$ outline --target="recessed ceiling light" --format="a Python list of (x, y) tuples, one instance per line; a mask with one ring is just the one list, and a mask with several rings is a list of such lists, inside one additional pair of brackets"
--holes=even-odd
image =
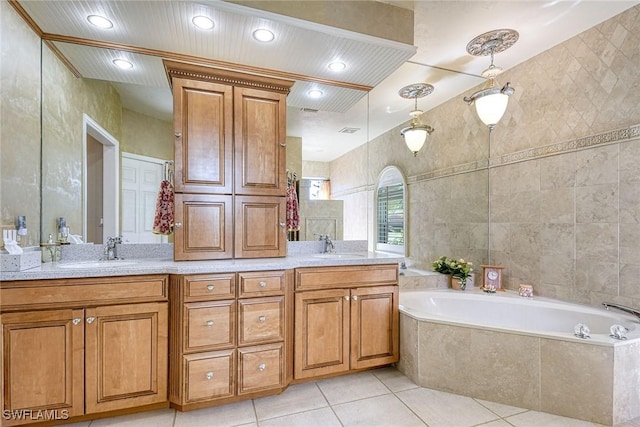
[(127, 69), (131, 69), (133, 68), (133, 64), (130, 62), (124, 59), (116, 59), (112, 61), (114, 62), (113, 63), (120, 68), (125, 70)]
[(257, 40), (263, 42), (269, 42), (273, 40), (274, 40), (275, 36), (273, 32), (267, 29), (258, 29), (253, 32), (253, 37)]
[(97, 27), (104, 29), (109, 29), (113, 27), (113, 23), (108, 19), (102, 16), (96, 15), (90, 15), (86, 18), (91, 24)]
[(341, 71), (345, 69), (346, 69), (346, 64), (342, 62), (338, 61), (336, 61), (329, 64), (328, 67), (331, 71)]
[(312, 98), (319, 98), (323, 96), (323, 92), (321, 90), (317, 89), (312, 89), (307, 92), (307, 95)]
[(200, 15), (201, 16), (196, 16), (192, 18), (192, 21), (195, 26), (201, 29), (205, 30), (209, 30), (213, 29), (215, 25), (213, 20), (208, 17)]

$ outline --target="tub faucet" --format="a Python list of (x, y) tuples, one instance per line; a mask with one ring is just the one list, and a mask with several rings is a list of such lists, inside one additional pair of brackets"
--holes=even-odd
[(607, 310), (611, 309), (609, 308), (614, 308), (624, 312), (626, 312), (635, 316), (640, 320), (640, 311), (628, 306), (620, 305), (615, 303), (603, 302), (602, 304), (605, 308)]
[(122, 243), (121, 237), (108, 237), (104, 248), (104, 252), (106, 260), (113, 260), (118, 259), (117, 249), (117, 245)]

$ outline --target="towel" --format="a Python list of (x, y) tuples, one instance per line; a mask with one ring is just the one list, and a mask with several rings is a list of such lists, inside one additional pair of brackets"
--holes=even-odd
[(156, 205), (156, 209), (152, 231), (156, 234), (168, 235), (173, 232), (174, 220), (174, 191), (173, 186), (170, 181), (164, 179), (161, 183)]
[(286, 223), (288, 231), (298, 231), (300, 227), (299, 208), (296, 190), (293, 185), (288, 185), (286, 193)]

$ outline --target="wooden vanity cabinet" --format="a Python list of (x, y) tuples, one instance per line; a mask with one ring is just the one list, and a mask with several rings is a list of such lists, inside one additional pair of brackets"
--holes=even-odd
[(81, 416), (90, 419), (92, 414), (149, 409), (167, 406), (168, 314), (167, 291), (169, 279), (165, 276), (132, 276), (124, 277), (4, 282), (0, 286), (3, 355), (2, 360), (3, 392), (2, 411), (23, 415), (23, 419), (3, 420), (3, 425), (13, 425)]
[(170, 400), (172, 406), (181, 410), (191, 410), (280, 392), (284, 390), (291, 380), (292, 352), (292, 318), (293, 303), (291, 296), (292, 270), (269, 271), (171, 276), (171, 311)]
[(358, 266), (299, 268), (295, 270), (295, 309), (294, 380), (303, 380), (334, 375), (397, 362), (399, 355), (399, 322), (397, 264)]

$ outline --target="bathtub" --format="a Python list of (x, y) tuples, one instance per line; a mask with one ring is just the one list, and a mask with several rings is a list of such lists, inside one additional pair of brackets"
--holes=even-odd
[[(400, 290), (400, 358), (398, 369), (419, 385), (509, 405), (610, 425), (626, 421), (640, 416), (640, 324), (634, 316), (598, 308), (537, 297), (524, 299), (513, 292), (484, 293), (478, 290), (457, 291), (440, 290)], [(615, 323), (629, 328), (626, 341), (609, 338), (609, 327)], [(587, 324), (591, 332), (588, 339), (574, 337), (574, 326), (579, 323)]]

